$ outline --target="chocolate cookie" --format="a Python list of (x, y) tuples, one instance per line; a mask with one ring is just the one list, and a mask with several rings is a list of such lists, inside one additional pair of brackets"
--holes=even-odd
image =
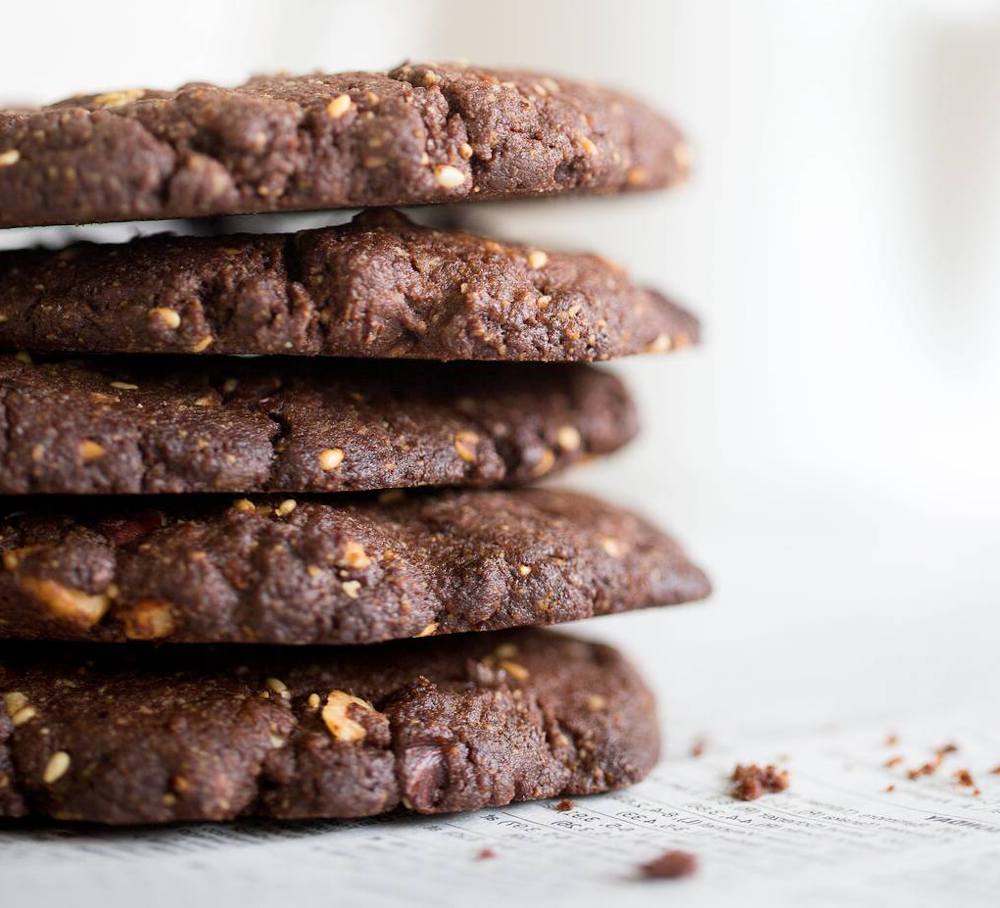
[(691, 153), (674, 125), (641, 102), (613, 90), (532, 73), (448, 65), (407, 65), (386, 73), (258, 77), (233, 90), (195, 82), (173, 92), (133, 89), (75, 97), (41, 109), (0, 111), (0, 227), (503, 198), (580, 191), (608, 193), (667, 186), (685, 179)]
[(380, 363), (339, 360), (245, 360), (154, 357), (30, 363), (9, 355), (0, 357), (0, 493), (167, 493), (210, 491), (351, 491), (432, 485), (479, 486), (526, 482), (552, 473), (582, 459), (618, 449), (636, 433), (636, 411), (622, 384), (611, 374), (583, 365)]
[(710, 591), (705, 575), (687, 559), (678, 544), (633, 514), (581, 494), (532, 488), (505, 492), (385, 493), (378, 498), (231, 500), (161, 496), (125, 503), (111, 499), (38, 499), (9, 505), (25, 510), (0, 521), (0, 637), (109, 640), (148, 639), (193, 642), (354, 643), (561, 622), (642, 607), (701, 599)]
[(362, 357), (491, 360), (588, 361), (684, 346), (698, 338), (697, 320), (655, 292), (634, 286), (620, 268), (599, 256), (555, 253), (497, 242), (463, 232), (420, 228), (392, 210), (364, 212), (350, 224), (289, 235), (243, 235), (212, 237), (150, 237), (122, 245), (75, 245), (62, 251), (20, 250), (0, 253), (0, 344), (9, 348), (81, 352), (288, 353)]
[(659, 744), (653, 697), (627, 661), (611, 648), (540, 630), (348, 649), (87, 647), (19, 644), (0, 646), (0, 817), (40, 816), (115, 824), (231, 819), (250, 815), (282, 818), (374, 816), (400, 807), (431, 814), (505, 805), (514, 801), (602, 792), (639, 781), (656, 762)]

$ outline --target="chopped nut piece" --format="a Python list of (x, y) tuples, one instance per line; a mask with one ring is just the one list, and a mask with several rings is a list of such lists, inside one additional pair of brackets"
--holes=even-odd
[(498, 667), (506, 672), (512, 678), (517, 681), (524, 682), (530, 677), (530, 672), (523, 666), (515, 662), (508, 659), (501, 659), (498, 663)]
[(434, 169), (434, 174), (435, 180), (440, 187), (448, 189), (456, 188), (464, 184), (466, 180), (466, 175), (459, 169), (451, 165), (437, 165)]
[(145, 95), (145, 89), (128, 89), (105, 93), (97, 96), (93, 99), (93, 103), (97, 106), (103, 108), (109, 108), (121, 106), (140, 99)]
[(286, 684), (278, 678), (270, 677), (265, 680), (266, 686), (274, 693), (284, 700), (290, 700), (291, 694)]
[(178, 328), (181, 323), (181, 317), (178, 312), (173, 309), (166, 307), (157, 307), (149, 310), (148, 315), (152, 318), (160, 321), (169, 328), (174, 329)]
[(279, 517), (284, 517), (289, 515), (297, 508), (297, 501), (294, 499), (285, 499), (277, 505), (274, 511), (275, 515)]
[(729, 794), (733, 797), (740, 800), (754, 800), (760, 797), (765, 793), (775, 793), (783, 791), (789, 787), (790, 779), (788, 770), (780, 770), (770, 764), (763, 768), (755, 764), (737, 764), (730, 779), (734, 783)]
[(422, 629), (419, 633), (414, 636), (418, 638), (430, 636), (435, 634), (438, 628), (438, 623), (432, 622)]
[(357, 599), (359, 596), (361, 585), (359, 581), (355, 580), (348, 581), (344, 581), (341, 585), (344, 592), (350, 599)]
[(64, 776), (69, 769), (71, 764), (71, 760), (68, 754), (64, 751), (59, 751), (52, 755), (45, 768), (43, 775), (43, 782), (48, 785), (52, 785)]
[(515, 657), (518, 653), (518, 648), (516, 644), (512, 643), (505, 643), (498, 646), (494, 652), (494, 654), (497, 658), (510, 659)]
[(669, 334), (661, 333), (646, 347), (646, 351), (650, 353), (663, 353), (670, 350), (673, 342)]
[(16, 164), (20, 159), (20, 152), (16, 149), (10, 149), (0, 154), (0, 167), (7, 167)]
[(138, 390), (138, 385), (132, 383), (121, 381), (111, 381), (110, 386), (119, 390)]
[(589, 138), (585, 136), (580, 136), (580, 142), (581, 146), (587, 155), (593, 155), (598, 152), (598, 148), (594, 142)]
[(19, 727), (30, 721), (37, 716), (37, 712), (35, 708), (29, 705), (19, 710), (11, 716), (11, 720), (14, 727)]
[(591, 694), (586, 697), (585, 704), (588, 711), (593, 712), (600, 712), (606, 709), (607, 705), (607, 699), (603, 695), (597, 694)]
[(321, 703), (321, 697), (316, 693), (311, 693), (307, 700), (307, 704), (309, 708), (314, 709), (318, 709)]
[(531, 574), (532, 570), (531, 566), (524, 564), (520, 564), (518, 567), (518, 572), (520, 576), (525, 577)]
[(642, 185), (648, 182), (649, 176), (648, 171), (640, 165), (630, 167), (626, 175), (626, 180), (629, 185), (634, 186)]
[(222, 387), (223, 393), (230, 394), (234, 392), (238, 386), (238, 380), (231, 377), (224, 380)]
[(371, 559), (367, 554), (363, 546), (358, 542), (354, 540), (349, 540), (344, 546), (342, 551), (336, 563), (341, 566), (348, 567), (354, 569), (363, 569), (367, 567), (371, 564)]
[(150, 640), (168, 637), (176, 628), (171, 603), (165, 600), (142, 599), (121, 616), (125, 636), (130, 639), (141, 640)]
[(348, 709), (352, 706), (371, 712), (375, 711), (373, 705), (360, 698), (335, 689), (328, 694), (327, 701), (322, 711), (322, 718), (331, 735), (337, 740), (343, 743), (355, 743), (364, 739), (366, 735), (366, 730), (360, 723), (348, 716)]
[(465, 430), (457, 433), (455, 437), (454, 444), (455, 449), (461, 459), (467, 462), (472, 463), (476, 462), (476, 447), (479, 442), (479, 437), (477, 433)]
[(209, 347), (214, 341), (214, 337), (210, 336), (206, 336), (195, 343), (191, 349), (195, 353), (200, 353)]
[(106, 454), (105, 448), (100, 444), (91, 440), (82, 440), (78, 446), (78, 452), (81, 460), (85, 463), (100, 459)]
[(540, 457), (531, 470), (532, 477), (540, 477), (546, 474), (552, 469), (555, 464), (555, 455), (551, 449), (545, 447)]
[(26, 351), (18, 351), (15, 355), (15, 359), (20, 362), (26, 365), (31, 365), (33, 362), (31, 355)]
[(469, 160), (473, 155), (474, 151), (471, 145), (467, 143), (462, 143), (459, 147), (459, 155), (465, 160)]
[(27, 593), (47, 606), (53, 614), (57, 617), (88, 628), (98, 622), (108, 610), (109, 598), (105, 593), (95, 594), (88, 594), (80, 590), (67, 587), (53, 580), (30, 577), (21, 577), (20, 587)]
[(687, 852), (674, 850), (665, 852), (659, 857), (640, 866), (639, 870), (644, 877), (651, 879), (677, 879), (690, 876), (697, 872), (698, 866), (698, 860), (696, 856)]
[(328, 448), (321, 451), (318, 458), (320, 469), (327, 472), (332, 471), (338, 468), (344, 460), (345, 456), (345, 452), (340, 448)]
[(29, 703), (27, 698), (21, 691), (12, 691), (4, 694), (4, 704), (8, 717), (12, 717), (24, 708)]
[(624, 553), (624, 548), (620, 540), (606, 536), (605, 535), (601, 540), (601, 546), (606, 553), (613, 558), (621, 558)]
[(343, 93), (330, 100), (326, 106), (326, 112), (328, 116), (334, 119), (339, 118), (345, 114), (351, 109), (352, 103), (350, 95)]
[(565, 452), (574, 452), (580, 449), (582, 442), (582, 436), (578, 429), (571, 425), (567, 425), (559, 428), (557, 432), (557, 441), (559, 448)]
[(548, 262), (548, 256), (544, 251), (538, 250), (532, 250), (527, 257), (528, 266), (533, 270), (537, 270), (543, 268)]
[(241, 512), (252, 513), (256, 512), (256, 507), (253, 501), (245, 498), (234, 500), (233, 507)]

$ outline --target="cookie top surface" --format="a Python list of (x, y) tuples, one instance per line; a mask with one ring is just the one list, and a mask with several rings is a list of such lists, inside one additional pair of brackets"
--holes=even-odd
[(653, 697), (628, 663), (612, 648), (542, 631), (523, 631), (350, 649), (111, 647), (2, 645), (0, 653), (0, 817), (41, 816), (115, 824), (231, 819), (251, 815), (282, 818), (371, 816), (403, 807), (423, 813), (453, 812), (540, 798), (596, 793), (636, 782), (655, 764), (659, 742)]
[(614, 90), (534, 73), (449, 65), (408, 64), (388, 72), (256, 77), (234, 89), (194, 82), (175, 91), (131, 89), (74, 97), (43, 108), (0, 110), (0, 227), (26, 226), (243, 213), (478, 200), (578, 192), (605, 193), (665, 187), (685, 179), (691, 154), (676, 126), (642, 102)]
[(9, 354), (0, 360), (0, 493), (126, 493), (363, 491), (422, 486), (485, 486), (524, 483), (553, 474), (574, 463), (616, 450), (636, 434), (635, 409), (622, 383), (608, 372), (584, 365), (374, 362), (369, 361), (152, 357), (27, 362)]
[(632, 513), (578, 493), (544, 488), (501, 492), (385, 493), (379, 497), (232, 499), (195, 497), (122, 499), (8, 499), (11, 515), (0, 522), (0, 637), (121, 641), (150, 639), (182, 642), (357, 643), (555, 623), (650, 606), (696, 600), (709, 594), (708, 581), (675, 541)]
[(599, 256), (549, 252), (522, 245), (501, 243), (466, 232), (419, 227), (395, 211), (365, 211), (348, 224), (287, 235), (239, 235), (215, 237), (154, 236), (116, 245), (77, 244), (61, 251), (17, 250), (0, 253), (0, 348), (78, 352), (149, 352), (325, 355), (355, 357), (527, 361), (589, 361), (683, 347), (698, 339), (697, 319), (656, 292), (635, 286), (619, 266)]

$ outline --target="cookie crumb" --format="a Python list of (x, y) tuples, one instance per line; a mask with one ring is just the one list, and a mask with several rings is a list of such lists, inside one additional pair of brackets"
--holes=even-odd
[(968, 769), (960, 769), (955, 772), (953, 776), (956, 783), (961, 786), (976, 788), (975, 782), (971, 773)]
[(730, 793), (735, 799), (748, 801), (757, 799), (766, 793), (776, 793), (786, 790), (790, 783), (790, 778), (787, 770), (780, 770), (772, 764), (762, 768), (756, 764), (737, 764), (731, 776), (732, 785)]
[(883, 744), (887, 747), (894, 747), (899, 744), (899, 739), (898, 735), (894, 733), (889, 733), (886, 737)]
[(690, 752), (690, 756), (694, 758), (699, 758), (703, 756), (707, 747), (707, 740), (702, 737), (696, 739), (692, 744)]
[(671, 850), (664, 853), (650, 862), (640, 865), (639, 870), (644, 877), (650, 879), (678, 879), (694, 875), (698, 868), (698, 858), (693, 854), (678, 850)]
[(888, 784), (884, 790), (887, 793), (891, 793), (895, 791), (895, 785), (893, 784)]
[(887, 768), (892, 768), (902, 763), (903, 761), (903, 757), (899, 755), (894, 755), (888, 759), (884, 762), (883, 766)]
[(486, 860), (493, 859), (497, 856), (495, 851), (490, 848), (484, 848), (478, 852), (477, 856), (476, 856), (478, 860)]
[(575, 802), (569, 799), (563, 799), (554, 805), (553, 809), (559, 812), (567, 812), (575, 808)]

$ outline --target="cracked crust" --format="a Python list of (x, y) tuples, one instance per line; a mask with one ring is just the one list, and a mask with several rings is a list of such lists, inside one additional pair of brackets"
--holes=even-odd
[(530, 482), (585, 459), (616, 450), (634, 436), (637, 422), (634, 406), (621, 382), (611, 374), (583, 365), (385, 363), (327, 360), (317, 362), (253, 360), (154, 358), (36, 362), (0, 355), (0, 493), (171, 493), (225, 491), (342, 492), (435, 485), (480, 486)]
[(0, 817), (46, 816), (62, 820), (123, 824), (232, 819), (243, 816), (337, 818), (372, 816), (402, 807), (429, 814), (468, 810), (532, 799), (596, 793), (625, 786), (644, 777), (655, 763), (660, 745), (653, 696), (631, 666), (612, 648), (546, 632), (523, 631), (345, 650), (231, 649), (4, 645), (0, 651)]
[(697, 319), (654, 291), (634, 286), (620, 267), (599, 256), (548, 252), (521, 245), (503, 244), (461, 231), (435, 230), (414, 225), (402, 215), (390, 210), (364, 212), (349, 224), (288, 235), (240, 235), (216, 237), (154, 236), (122, 245), (75, 245), (61, 251), (19, 250), (0, 253), (0, 345), (16, 349), (103, 352), (263, 353), (450, 360), (590, 361), (643, 352), (663, 352), (698, 340)]
[(669, 186), (686, 178), (691, 154), (676, 126), (637, 99), (598, 86), (526, 72), (414, 63), (385, 73), (258, 77), (233, 90), (195, 82), (172, 92), (135, 89), (72, 98), (41, 109), (0, 111), (0, 226), (21, 226), (329, 208), (477, 200), (574, 192), (609, 193)]
[(208, 498), (151, 498), (119, 504), (112, 499), (33, 499), (0, 525), (0, 637), (49, 639), (358, 644), (401, 638), (556, 623), (639, 608), (703, 599), (710, 584), (676, 542), (633, 514), (579, 493), (529, 488), (504, 492), (387, 493), (377, 498), (239, 500), (231, 504)]

